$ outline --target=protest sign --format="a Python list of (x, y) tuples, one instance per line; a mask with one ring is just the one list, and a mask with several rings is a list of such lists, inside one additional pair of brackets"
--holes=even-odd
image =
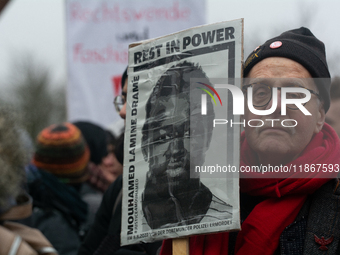
[(123, 181), (123, 201), (121, 242), (123, 245), (207, 233), (235, 230), (240, 228), (239, 215), (239, 191), (238, 174), (239, 162), (240, 126), (214, 125), (217, 119), (228, 119), (235, 123), (240, 122), (240, 115), (233, 115), (233, 100), (227, 89), (221, 89), (221, 83), (240, 87), (243, 45), (243, 19), (231, 21), (196, 27), (166, 36), (130, 45), (129, 54), (128, 82)]

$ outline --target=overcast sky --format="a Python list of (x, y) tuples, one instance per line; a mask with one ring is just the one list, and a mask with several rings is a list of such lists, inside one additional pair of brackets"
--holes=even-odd
[[(260, 43), (286, 30), (304, 26), (308, 26), (318, 38), (325, 42), (332, 75), (340, 74), (340, 69), (336, 60), (340, 56), (338, 48), (340, 47), (340, 33), (338, 27), (340, 23), (340, 0), (324, 0), (320, 1), (312, 0), (305, 1), (295, 0), (207, 0), (207, 23), (211, 23), (240, 18), (244, 18), (245, 48), (245, 57)], [(0, 15), (0, 81), (6, 81), (10, 72), (12, 61), (26, 54), (31, 54), (42, 64), (48, 67), (53, 75), (54, 82), (66, 80), (66, 56), (64, 0), (11, 0), (7, 6)]]

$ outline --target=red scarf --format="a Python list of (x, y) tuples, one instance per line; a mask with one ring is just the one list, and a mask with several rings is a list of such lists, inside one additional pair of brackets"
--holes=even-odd
[[(318, 172), (320, 173), (312, 173), (305, 178), (295, 179), (300, 176), (292, 175), (291, 178), (281, 179), (270, 179), (260, 178), (256, 179), (240, 178), (240, 191), (255, 196), (265, 196), (269, 198), (257, 205), (242, 224), (242, 229), (238, 234), (235, 247), (235, 255), (259, 254), (264, 255), (273, 254), (279, 245), (279, 238), (285, 227), (293, 222), (304, 203), (308, 195), (313, 193), (330, 179), (335, 177), (338, 173), (335, 172), (329, 173)], [(338, 136), (335, 132), (328, 124), (324, 124), (323, 129), (317, 134), (313, 138), (298, 158), (286, 165), (323, 164), (332, 164), (333, 166), (340, 163), (340, 145)], [(190, 242), (189, 247), (191, 255), (228, 255), (228, 242), (229, 236), (227, 232), (214, 234), (194, 236), (190, 237)], [(241, 166), (249, 166), (258, 164), (256, 155), (249, 146), (245, 138), (244, 132), (241, 136)], [(162, 248), (161, 255), (172, 255), (172, 244), (171, 240), (164, 240)], [(327, 178), (319, 178), (323, 173), (323, 177), (328, 174)]]

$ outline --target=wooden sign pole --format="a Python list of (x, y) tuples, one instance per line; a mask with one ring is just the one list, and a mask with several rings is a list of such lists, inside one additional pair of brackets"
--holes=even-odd
[(175, 255), (189, 255), (189, 238), (187, 237), (183, 237), (185, 238), (180, 238), (172, 239), (172, 254)]

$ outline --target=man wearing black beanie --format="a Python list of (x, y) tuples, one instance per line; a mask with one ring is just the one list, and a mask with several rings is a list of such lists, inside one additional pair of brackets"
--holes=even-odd
[(243, 73), (244, 77), (248, 76), (251, 69), (263, 59), (273, 57), (281, 57), (290, 59), (302, 65), (310, 73), (311, 77), (321, 79), (322, 83), (317, 85), (324, 103), (325, 113), (329, 109), (330, 101), (330, 88), (331, 82), (326, 57), (325, 47), (323, 43), (315, 37), (309, 29), (302, 26), (301, 28), (287, 31), (278, 36), (268, 40), (262, 45), (256, 48), (248, 57), (245, 63)]
[[(335, 131), (325, 121), (325, 115), (330, 105), (330, 76), (326, 60), (325, 46), (309, 29), (302, 27), (297, 29), (287, 31), (257, 47), (248, 57), (244, 65), (244, 81), (242, 89), (246, 100), (244, 119), (244, 131), (241, 135), (240, 169), (258, 167), (258, 172), (240, 173), (240, 201), (241, 231), (237, 232), (195, 236), (190, 237), (190, 254), (235, 254), (239, 255), (290, 254), (340, 254), (340, 183), (337, 177), (340, 170), (340, 141)], [(172, 250), (170, 241), (164, 241), (160, 255), (170, 255)]]

